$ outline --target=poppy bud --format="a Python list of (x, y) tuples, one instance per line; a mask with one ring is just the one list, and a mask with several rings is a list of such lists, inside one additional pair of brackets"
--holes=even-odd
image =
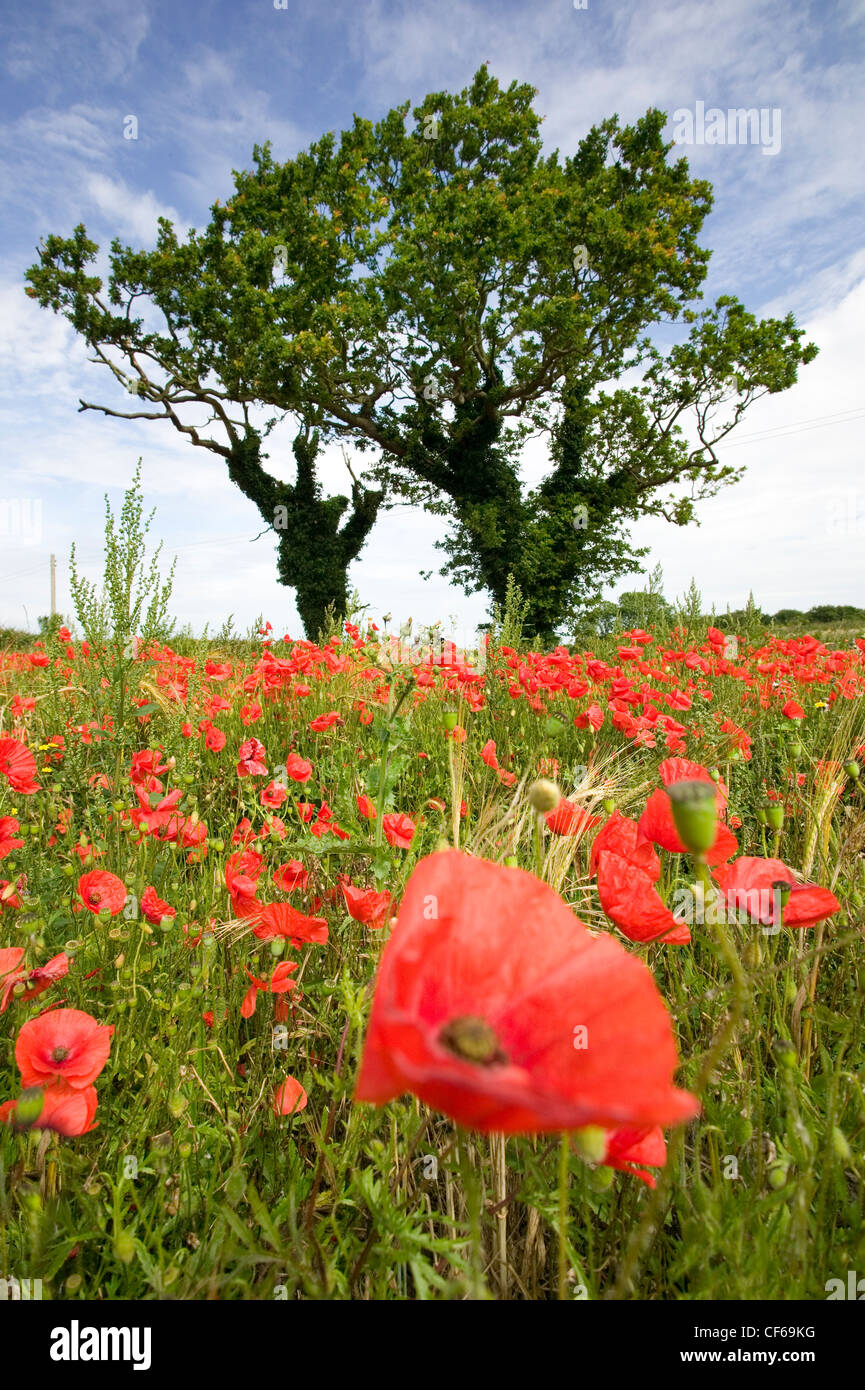
[(134, 1239), (131, 1233), (126, 1231), (120, 1231), (116, 1236), (114, 1242), (114, 1253), (118, 1259), (127, 1264), (134, 1258), (135, 1252), (135, 1244)]
[(607, 1149), (607, 1132), (603, 1127), (590, 1125), (573, 1132), (571, 1137), (576, 1150), (585, 1161), (592, 1163), (601, 1163), (606, 1155)]
[(672, 811), (676, 832), (688, 851), (694, 854), (705, 854), (714, 843), (716, 832), (716, 793), (711, 785), (702, 781), (689, 779), (674, 783), (666, 789), (672, 804)]
[(797, 739), (793, 739), (788, 745), (788, 752), (791, 759), (796, 760), (803, 756), (804, 750), (802, 743)]
[(612, 815), (616, 808), (616, 803), (614, 798), (610, 797), (605, 797), (602, 803), (603, 809), (608, 815)]
[(37, 1122), (42, 1112), (44, 1104), (44, 1092), (40, 1086), (33, 1086), (22, 1091), (15, 1108), (15, 1123), (21, 1126), (30, 1127)]
[(756, 813), (757, 823), (762, 826), (766, 826), (768, 822), (767, 815), (767, 807), (764, 805), (757, 808)]
[(790, 882), (786, 880), (775, 880), (772, 884), (773, 894), (777, 899), (782, 909), (785, 908), (790, 897), (792, 886)]
[(608, 1166), (600, 1166), (592, 1170), (590, 1177), (590, 1184), (593, 1189), (598, 1192), (607, 1191), (612, 1186), (614, 1178), (614, 1170)]
[(768, 1175), (770, 1187), (776, 1191), (782, 1189), (787, 1183), (789, 1170), (786, 1163), (782, 1160), (777, 1160), (770, 1166)]
[(532, 783), (528, 790), (528, 799), (531, 806), (540, 814), (545, 814), (555, 809), (561, 799), (561, 793), (556, 784), (546, 779), (538, 779)]
[(514, 868), (519, 866), (518, 856), (510, 855), (505, 858), (504, 863), (506, 867)]
[(794, 1070), (797, 1065), (797, 1060), (795, 1048), (789, 1040), (780, 1039), (775, 1042), (774, 1050), (779, 1064), (788, 1070)]
[(549, 716), (545, 722), (544, 729), (546, 736), (550, 738), (556, 738), (565, 732), (566, 725), (557, 716)]
[(845, 774), (850, 780), (857, 781), (860, 775), (860, 767), (857, 761), (851, 760), (844, 765), (844, 770)]
[(851, 1158), (851, 1149), (846, 1137), (841, 1129), (835, 1126), (832, 1131), (832, 1146), (835, 1154), (841, 1162), (848, 1163)]
[(719, 768), (715, 766), (711, 766), (708, 770), (709, 775), (715, 783), (720, 780), (721, 774)]
[(779, 831), (783, 828), (784, 820), (784, 807), (782, 802), (778, 801), (772, 801), (765, 807), (766, 817), (766, 822), (769, 828), (775, 831)]

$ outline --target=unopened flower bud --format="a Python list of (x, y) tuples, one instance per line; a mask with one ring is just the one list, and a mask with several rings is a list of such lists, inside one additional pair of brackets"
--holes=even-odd
[(608, 1138), (607, 1131), (601, 1126), (589, 1125), (573, 1132), (571, 1136), (575, 1148), (584, 1160), (591, 1163), (599, 1163), (603, 1161), (607, 1151)]
[(44, 1091), (39, 1085), (25, 1089), (16, 1102), (14, 1119), (16, 1124), (25, 1127), (29, 1127), (37, 1123), (42, 1112), (44, 1104)]
[(673, 784), (666, 789), (671, 801), (673, 817), (677, 834), (688, 851), (694, 854), (705, 854), (715, 841), (717, 813), (715, 789), (711, 784), (696, 780), (685, 780)]
[(616, 802), (614, 798), (610, 797), (605, 797), (602, 803), (603, 809), (608, 815), (612, 815), (616, 808)]
[(832, 1146), (835, 1154), (841, 1162), (848, 1163), (851, 1158), (851, 1149), (846, 1137), (841, 1129), (835, 1126), (832, 1131)]
[(538, 779), (533, 782), (528, 789), (528, 799), (531, 806), (540, 814), (545, 814), (555, 809), (561, 798), (561, 793), (556, 784), (547, 779)]

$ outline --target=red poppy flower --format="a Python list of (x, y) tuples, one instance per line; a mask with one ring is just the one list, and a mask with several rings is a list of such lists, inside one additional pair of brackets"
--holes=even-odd
[(0, 776), (5, 776), (12, 790), (20, 794), (28, 795), (37, 792), (40, 788), (35, 780), (36, 768), (36, 760), (34, 754), (18, 739), (7, 737), (0, 739)]
[(101, 870), (93, 870), (81, 876), (78, 882), (78, 894), (85, 907), (95, 914), (106, 910), (115, 917), (124, 907), (128, 896), (126, 887), (120, 878), (109, 872)]
[(328, 927), (325, 919), (305, 915), (286, 902), (267, 905), (247, 900), (238, 915), (255, 922), (253, 933), (259, 939), (268, 940), (278, 937), (289, 938), (296, 948), (305, 943), (325, 943), (328, 939)]
[(408, 815), (401, 813), (391, 813), (383, 817), (382, 823), (385, 838), (391, 846), (406, 849), (410, 847), (416, 831), (416, 825)]
[(8, 948), (0, 948), (0, 981), (11, 972), (15, 970), (24, 956), (25, 952), (25, 947), (10, 947)]
[[(80, 1136), (95, 1128), (95, 1117), (98, 1101), (95, 1086), (90, 1086), (75, 1091), (59, 1083), (42, 1090), (42, 1107), (37, 1119), (26, 1127), (52, 1130), (66, 1137)], [(19, 1100), (10, 1100), (0, 1106), (0, 1123), (15, 1125), (19, 1123), (17, 1113)]]
[(666, 906), (655, 888), (652, 877), (632, 861), (606, 850), (601, 852), (597, 864), (597, 881), (599, 897), (603, 910), (629, 940), (642, 943), (659, 940), (675, 944), (687, 944), (690, 940), (689, 928), (679, 921)]
[(677, 1058), (669, 1016), (649, 970), (608, 934), (593, 937), (550, 887), (528, 873), (447, 850), (422, 859), (409, 880), (396, 925), (383, 952), (356, 1093), (358, 1099), (381, 1104), (407, 1091), (469, 1128), (507, 1133), (569, 1130), (595, 1124), (610, 1128), (677, 1123), (697, 1113), (697, 1099), (672, 1084)]
[(355, 921), (375, 927), (383, 926), (391, 910), (392, 902), (391, 894), (387, 891), (378, 892), (373, 889), (360, 889), (344, 879), (340, 884), (349, 914)]
[(24, 840), (16, 837), (19, 829), (19, 822), (16, 818), (9, 816), (2, 816), (0, 820), (0, 860), (6, 857), (15, 849), (24, 848)]
[(209, 751), (218, 752), (224, 748), (227, 740), (225, 733), (209, 723), (206, 728), (205, 739), (205, 746)]
[(292, 780), (299, 783), (304, 783), (309, 779), (313, 771), (313, 764), (295, 753), (291, 753), (286, 757), (285, 768), (287, 776)]
[(303, 1087), (295, 1078), (288, 1076), (284, 1082), (275, 1090), (273, 1101), (273, 1110), (276, 1115), (293, 1115), (306, 1108), (308, 1097)]
[(114, 1026), (101, 1025), (87, 1013), (70, 1007), (51, 1010), (25, 1022), (19, 1032), (15, 1048), (15, 1057), (25, 1086), (44, 1085), (60, 1080), (76, 1090), (81, 1090), (92, 1084), (107, 1062)]
[(356, 798), (357, 806), (359, 814), (365, 818), (370, 819), (377, 819), (377, 809), (371, 800), (368, 796), (359, 794)]
[(615, 810), (595, 837), (591, 849), (589, 867), (590, 876), (596, 872), (599, 855), (603, 852), (612, 852), (641, 869), (655, 884), (661, 876), (661, 864), (650, 842), (642, 837), (637, 822), (623, 815), (619, 810)]
[(590, 814), (585, 808), (563, 797), (554, 809), (545, 815), (545, 822), (552, 833), (567, 836), (581, 836), (589, 829), (601, 823), (601, 818)]
[(336, 724), (342, 724), (343, 720), (337, 711), (333, 711), (321, 715), (309, 722), (308, 726), (311, 731), (318, 732), (327, 731)]
[(247, 968), (246, 972), (251, 984), (245, 996), (241, 1006), (241, 1016), (248, 1019), (255, 1013), (258, 992), (269, 992), (275, 994), (281, 994), (296, 988), (296, 982), (289, 977), (298, 969), (298, 962), (284, 961), (278, 964), (274, 971), (270, 981), (257, 978)]
[[(16, 1002), (25, 1002), (39, 995), (68, 973), (70, 960), (64, 951), (47, 961), (42, 966), (26, 971), (15, 971), (0, 979), (0, 988), (2, 995), (0, 1002), (0, 1013), (5, 1012), (13, 997)], [(4, 976), (2, 956), (6, 953), (0, 950), (0, 977)]]
[[(797, 882), (793, 872), (779, 859), (743, 856), (732, 863), (715, 868), (715, 877), (722, 890), (728, 912), (738, 915), (742, 912), (752, 920), (773, 926), (777, 920), (776, 906), (780, 907), (781, 919), (786, 927), (809, 928), (839, 910), (841, 904), (830, 890), (815, 884)], [(781, 907), (774, 888), (775, 883), (790, 884), (790, 895), (785, 905)]]
[(637, 1177), (651, 1188), (656, 1186), (655, 1177), (646, 1171), (646, 1167), (665, 1167), (667, 1154), (665, 1139), (660, 1125), (649, 1129), (620, 1129), (608, 1134), (606, 1152), (601, 1164)]
[(260, 797), (261, 804), (271, 809), (276, 809), (284, 803), (288, 795), (286, 788), (280, 783), (272, 781), (261, 790)]
[[(639, 830), (644, 837), (670, 852), (679, 853), (688, 852), (676, 832), (669, 795), (662, 788), (651, 793), (639, 822)], [(720, 819), (717, 824), (715, 841), (706, 855), (706, 862), (710, 865), (716, 865), (729, 859), (739, 849), (735, 835)]]
[(176, 910), (158, 896), (155, 887), (149, 885), (143, 892), (140, 903), (143, 914), (148, 922), (157, 925), (166, 917), (176, 918)]
[(697, 780), (712, 784), (715, 788), (717, 806), (719, 815), (724, 814), (728, 801), (728, 790), (722, 779), (715, 780), (704, 766), (696, 762), (680, 757), (671, 757), (664, 760), (659, 766), (659, 774), (665, 786), (668, 787), (678, 782), (688, 780)]
[(22, 905), (21, 900), (15, 887), (23, 887), (23, 881), (19, 880), (18, 884), (16, 885), (7, 880), (0, 879), (0, 911), (6, 908), (20, 909)]
[(249, 776), (260, 776), (267, 775), (268, 770), (264, 761), (266, 755), (264, 746), (257, 738), (250, 738), (241, 745), (238, 752), (237, 775), (240, 779)]
[(298, 888), (302, 890), (307, 887), (309, 876), (307, 871), (301, 862), (296, 860), (290, 860), (276, 869), (273, 874), (273, 879), (276, 885), (286, 893)]
[(781, 712), (784, 716), (791, 720), (801, 720), (805, 718), (805, 712), (802, 706), (790, 698), (783, 706)]

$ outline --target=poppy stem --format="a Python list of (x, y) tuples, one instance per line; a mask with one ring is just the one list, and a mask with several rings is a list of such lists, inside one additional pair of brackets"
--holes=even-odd
[(469, 1253), (470, 1275), (470, 1298), (477, 1300), (487, 1297), (484, 1283), (482, 1238), (481, 1233), (481, 1217), (482, 1195), (477, 1174), (471, 1160), (468, 1132), (460, 1128), (458, 1142), (459, 1165), (469, 1223), (470, 1247)]
[(558, 1301), (567, 1301), (567, 1274), (568, 1270), (567, 1247), (569, 1164), (570, 1137), (568, 1131), (563, 1131), (560, 1138), (559, 1182), (558, 1197)]

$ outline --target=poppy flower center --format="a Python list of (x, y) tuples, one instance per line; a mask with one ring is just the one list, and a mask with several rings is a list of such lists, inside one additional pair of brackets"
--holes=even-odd
[(54, 1048), (51, 1054), (52, 1061), (59, 1062), (65, 1061), (69, 1054), (69, 1049), (63, 1046), (59, 1046)]
[(505, 1063), (508, 1059), (499, 1046), (499, 1040), (494, 1030), (484, 1019), (473, 1016), (463, 1016), (452, 1020), (442, 1028), (439, 1034), (439, 1041), (443, 1047), (462, 1059), (486, 1066)]

